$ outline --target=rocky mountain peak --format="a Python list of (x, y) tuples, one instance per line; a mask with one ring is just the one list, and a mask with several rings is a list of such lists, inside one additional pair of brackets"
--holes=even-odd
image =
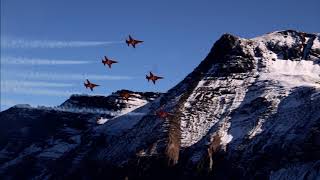
[[(202, 61), (198, 67), (176, 86), (163, 95), (159, 100), (148, 105), (154, 109), (162, 108), (174, 115), (161, 122), (154, 114), (154, 110), (148, 111), (147, 115), (143, 116), (133, 128), (125, 134), (125, 138), (106, 149), (114, 153), (116, 149), (126, 155), (118, 156), (118, 161), (113, 161), (114, 154), (105, 157), (114, 163), (118, 163), (122, 165), (130, 159), (128, 165), (133, 166), (138, 161), (134, 155), (138, 151), (143, 153), (144, 160), (150, 163), (164, 155), (172, 166), (180, 168), (182, 174), (186, 173), (186, 169), (191, 168), (195, 171), (212, 172), (212, 176), (221, 178), (216, 169), (228, 169), (236, 173), (239, 168), (245, 168), (251, 165), (249, 170), (230, 177), (269, 177), (271, 170), (275, 171), (282, 167), (300, 166), (289, 161), (275, 163), (271, 166), (259, 160), (267, 157), (268, 161), (273, 161), (272, 154), (272, 148), (286, 142), (281, 138), (286, 137), (292, 144), (294, 139), (301, 139), (311, 132), (309, 128), (305, 129), (306, 134), (290, 129), (294, 127), (317, 127), (316, 122), (320, 117), (315, 108), (319, 108), (315, 100), (319, 98), (319, 56), (318, 52), (319, 36), (315, 34), (311, 34), (288, 30), (270, 33), (256, 38), (248, 39), (241, 38), (228, 34), (223, 35), (214, 45), (207, 57)], [(306, 121), (302, 111), (307, 107), (311, 108), (307, 112), (308, 120)], [(156, 172), (154, 168), (159, 168), (158, 164), (148, 168), (148, 172)], [(292, 132), (294, 137), (287, 137), (286, 132)], [(298, 157), (303, 165), (303, 152)], [(261, 163), (259, 167), (255, 167), (253, 163)], [(286, 173), (295, 173), (290, 168)], [(312, 166), (314, 161), (307, 162)], [(134, 141), (134, 143), (124, 143), (129, 141)], [(278, 151), (284, 153), (285, 149)], [(257, 159), (252, 161), (247, 159)], [(196, 175), (191, 173), (190, 176)], [(148, 133), (147, 137), (144, 133)]]
[[(146, 103), (152, 101), (158, 97), (162, 93), (150, 92), (136, 92), (128, 90), (122, 89), (124, 90), (119, 90), (115, 92), (108, 96), (101, 96), (93, 95), (95, 96), (83, 95), (76, 95), (78, 94), (73, 95), (58, 107), (61, 108), (68, 109), (72, 108), (76, 108), (80, 109), (84, 108), (91, 109), (105, 109), (109, 110), (116, 111), (129, 107), (134, 101), (136, 102), (138, 101), (145, 104)], [(125, 92), (130, 94), (130, 98), (128, 100), (124, 100), (122, 96), (120, 95)]]

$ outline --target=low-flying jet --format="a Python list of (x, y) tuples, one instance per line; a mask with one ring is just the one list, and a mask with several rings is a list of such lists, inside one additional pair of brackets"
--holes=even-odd
[(102, 63), (103, 63), (105, 67), (106, 63), (109, 67), (110, 69), (113, 63), (118, 63), (118, 62), (107, 58), (105, 55), (103, 60), (102, 58)]
[(154, 84), (155, 84), (157, 80), (162, 79), (164, 78), (162, 77), (154, 75), (151, 71), (149, 74), (151, 75), (148, 75), (150, 76), (146, 75), (146, 79), (147, 79), (149, 83), (150, 79), (153, 83)]
[(131, 94), (129, 92), (125, 91), (123, 92), (121, 92), (120, 95), (124, 100), (128, 101), (131, 96)]
[(130, 39), (126, 40), (126, 42), (129, 47), (131, 44), (134, 49), (137, 43), (138, 44), (144, 42), (144, 41), (133, 39), (129, 34), (129, 38)]
[(156, 115), (160, 118), (165, 119), (169, 116), (173, 114), (167, 112), (163, 110), (160, 110), (156, 112)]
[(90, 88), (90, 89), (92, 92), (95, 87), (99, 86), (99, 85), (92, 83), (87, 79), (86, 78), (86, 83), (85, 81), (84, 85), (86, 88)]

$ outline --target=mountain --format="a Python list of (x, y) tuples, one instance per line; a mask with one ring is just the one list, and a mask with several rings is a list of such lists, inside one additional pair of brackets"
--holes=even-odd
[[(17, 105), (7, 110), (0, 113), (0, 177), (19, 179), (24, 179), (27, 177), (37, 177), (33, 174), (30, 174), (29, 169), (30, 164), (35, 165), (31, 168), (41, 169), (43, 165), (46, 167), (50, 166), (50, 161), (61, 161), (60, 159), (65, 157), (66, 154), (71, 153), (78, 147), (82, 137), (87, 131), (123, 114), (127, 114), (136, 109), (152, 101), (161, 95), (160, 93), (146, 92), (135, 92), (127, 90), (120, 90), (106, 97), (102, 96), (73, 95), (67, 100), (59, 106), (51, 108), (49, 107), (40, 107), (34, 108), (28, 105)], [(130, 93), (131, 95), (128, 101), (123, 99), (120, 94), (124, 92)], [(32, 164), (38, 160), (39, 164)]]
[[(128, 113), (109, 118), (104, 124), (97, 126), (90, 126), (73, 138), (68, 138), (71, 142), (66, 142), (64, 134), (48, 137), (37, 136), (41, 142), (52, 142), (43, 147), (41, 143), (29, 143), (18, 151), (13, 151), (2, 143), (1, 157), (8, 157), (9, 152), (15, 152), (9, 159), (1, 160), (3, 164), (0, 168), (0, 175), (16, 178), (55, 179), (67, 178), (94, 179), (249, 179), (315, 179), (320, 178), (320, 35), (289, 30), (269, 33), (252, 39), (245, 39), (226, 33), (216, 42), (206, 58), (183, 80), (174, 87), (154, 100)], [(99, 110), (90, 112), (95, 115), (104, 107), (116, 107), (102, 102), (100, 97), (89, 101), (83, 101), (77, 97), (72, 97), (58, 108), (70, 107), (77, 109), (88, 106)], [(1, 123), (24, 117), (27, 121), (38, 114), (46, 114), (49, 118), (37, 118), (43, 122), (56, 116), (42, 111), (27, 117), (22, 109), (13, 108), (0, 114)], [(79, 126), (86, 124), (77, 119), (90, 119), (76, 115), (65, 119), (65, 121), (79, 122)], [(158, 118), (156, 112), (160, 109), (171, 113), (166, 119)], [(37, 140), (27, 137), (25, 141), (37, 142)], [(4, 132), (4, 137), (10, 134)], [(13, 144), (10, 148), (17, 148)]]

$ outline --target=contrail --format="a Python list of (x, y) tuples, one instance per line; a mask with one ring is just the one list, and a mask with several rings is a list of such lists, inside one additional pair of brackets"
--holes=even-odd
[(56, 83), (52, 82), (36, 81), (28, 81), (10, 80), (3, 80), (5, 81), (1, 81), (1, 89), (6, 88), (16, 88), (33, 87), (53, 87), (57, 88), (62, 87), (70, 87), (74, 86), (74, 84), (66, 83)]
[(70, 96), (71, 94), (78, 93), (80, 92), (76, 92), (66, 91), (47, 89), (41, 89), (44, 88), (55, 88), (70, 87), (74, 84), (62, 83), (47, 82), (41, 81), (27, 81), (7, 80), (3, 80), (5, 81), (1, 81), (1, 93), (6, 93), (27, 94), (39, 95), (60, 96)]
[(83, 80), (87, 79), (98, 80), (129, 80), (134, 79), (133, 77), (129, 76), (114, 76), (110, 75), (92, 74), (86, 74), (66, 73), (54, 73), (36, 72), (9, 72), (7, 71), (2, 73), (4, 74), (25, 79), (37, 79), (56, 80)]
[(66, 41), (46, 40), (31, 40), (17, 39), (13, 39), (5, 38), (1, 37), (1, 47), (4, 48), (68, 48), (81, 47), (100, 46), (104, 46), (108, 45), (115, 44), (123, 43), (123, 41)]
[(93, 61), (89, 61), (71, 60), (65, 60), (47, 59), (30, 58), (20, 57), (11, 57), (7, 56), (9, 57), (1, 57), (1, 64), (9, 64), (18, 65), (22, 64), (27, 65), (72, 65), (87, 64), (95, 62)]
[(53, 96), (67, 97), (73, 94), (79, 94), (82, 92), (72, 91), (60, 90), (44, 89), (26, 88), (19, 88), (5, 87), (1, 87), (1, 92), (9, 93), (22, 94), (38, 95), (42, 95)]

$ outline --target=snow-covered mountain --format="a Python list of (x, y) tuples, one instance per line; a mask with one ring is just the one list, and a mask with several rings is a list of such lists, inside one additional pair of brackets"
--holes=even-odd
[[(80, 144), (81, 140), (87, 131), (123, 114), (127, 114), (136, 109), (159, 97), (161, 93), (145, 92), (134, 92), (127, 90), (120, 90), (108, 96), (73, 95), (61, 105), (57, 107), (32, 107), (28, 105), (17, 105), (7, 110), (0, 113), (0, 179), (7, 178), (22, 179), (36, 177), (42, 173), (46, 169), (41, 167), (48, 167), (51, 162), (60, 161), (69, 153), (73, 153), (77, 149)], [(127, 101), (119, 95), (124, 92), (130, 93), (130, 97)], [(40, 174), (32, 174), (29, 167), (32, 163), (32, 168), (38, 168)]]
[[(98, 126), (92, 126), (73, 139), (73, 146), (54, 136), (52, 140), (46, 136), (48, 142), (53, 141), (47, 148), (35, 143), (10, 156), (11, 159), (1, 160), (0, 174), (12, 177), (21, 177), (24, 172), (24, 177), (39, 179), (72, 178), (97, 179), (105, 178), (114, 179), (213, 179), (315, 179), (320, 178), (320, 35), (288, 30), (270, 33), (253, 39), (244, 39), (225, 33), (214, 45), (208, 55), (192, 73), (170, 90), (156, 99), (126, 114), (121, 113)], [(78, 106), (82, 106), (76, 96), (62, 104), (60, 109), (66, 107), (79, 110)], [(17, 117), (20, 112), (1, 112), (1, 122)], [(160, 109), (171, 113), (166, 119), (162, 119), (154, 114)], [(2, 145), (1, 158), (13, 151)], [(99, 98), (91, 105), (104, 107)], [(55, 158), (44, 158), (50, 154), (60, 154)], [(16, 176), (12, 173), (18, 170), (20, 174)], [(30, 142), (37, 141), (30, 138)]]

